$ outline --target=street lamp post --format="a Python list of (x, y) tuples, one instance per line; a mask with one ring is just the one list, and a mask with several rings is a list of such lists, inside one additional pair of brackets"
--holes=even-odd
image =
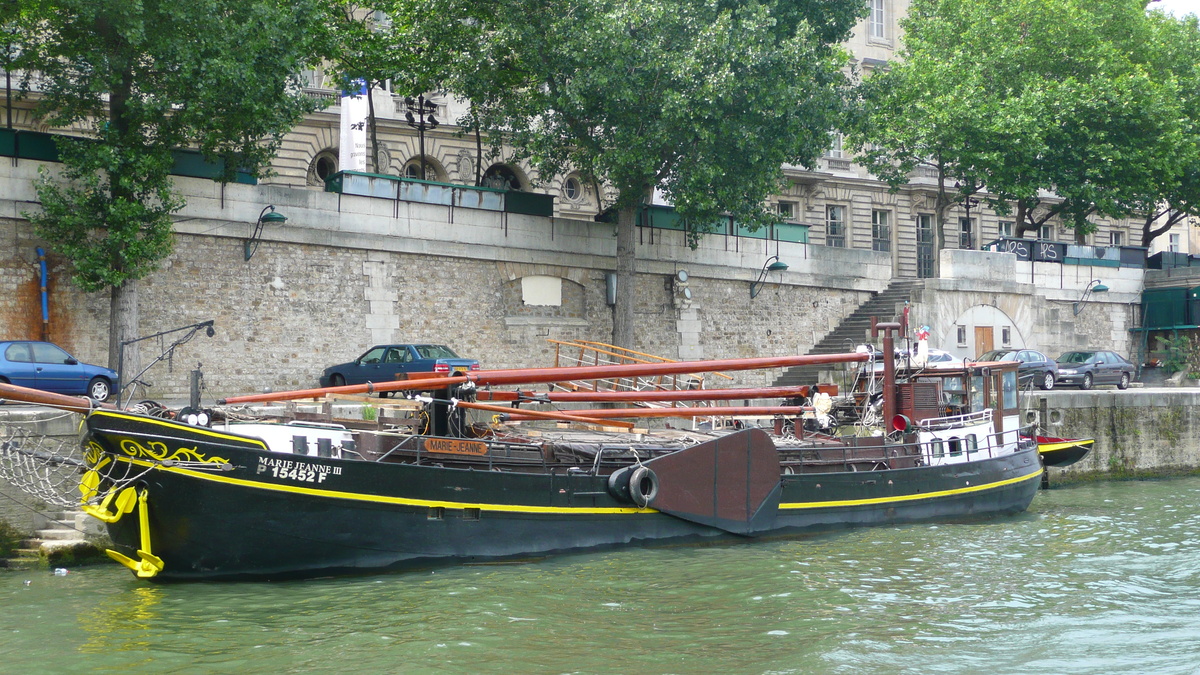
[[(966, 217), (966, 221), (968, 232), (965, 249), (974, 249), (973, 241), (974, 237), (973, 224), (971, 220), (971, 207), (979, 205), (979, 200), (968, 196), (964, 201), (964, 206)], [(964, 243), (960, 240), (960, 246)]]
[(770, 272), (782, 272), (788, 269), (788, 264), (780, 260), (778, 255), (771, 255), (765, 262), (757, 278), (750, 286), (750, 296), (753, 300), (758, 294), (765, 282), (766, 275)]
[(407, 107), (406, 120), (408, 125), (418, 130), (421, 173), (421, 180), (427, 179), (424, 134), (427, 129), (432, 130), (438, 126), (438, 122), (433, 114), (437, 109), (437, 105), (430, 101), (425, 99), (423, 94), (414, 99), (406, 96), (405, 103)]
[(1078, 316), (1083, 309), (1085, 304), (1093, 293), (1105, 293), (1110, 289), (1098, 279), (1094, 279), (1089, 282), (1078, 301), (1072, 304), (1073, 315)]
[(281, 224), (287, 221), (287, 217), (280, 213), (275, 211), (275, 205), (267, 205), (261, 212), (256, 222), (255, 227), (250, 238), (244, 241), (243, 247), (244, 251), (244, 260), (249, 261), (257, 249), (260, 241), (264, 226), (268, 224)]

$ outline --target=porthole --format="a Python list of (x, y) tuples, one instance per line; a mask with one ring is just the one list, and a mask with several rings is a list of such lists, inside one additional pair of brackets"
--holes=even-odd
[(582, 189), (578, 180), (574, 177), (570, 177), (565, 181), (564, 188), (564, 194), (568, 200), (578, 200), (582, 194)]
[(310, 168), (310, 179), (313, 184), (323, 185), (328, 178), (338, 172), (339, 168), (337, 157), (331, 152), (327, 151), (319, 154), (314, 158)]

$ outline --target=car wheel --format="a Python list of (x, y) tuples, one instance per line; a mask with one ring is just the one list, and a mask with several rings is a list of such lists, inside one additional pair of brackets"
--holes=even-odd
[(1088, 390), (1092, 388), (1093, 382), (1093, 376), (1089, 373), (1084, 375), (1080, 385), (1080, 389), (1084, 390)]
[(108, 381), (99, 377), (95, 377), (89, 383), (87, 389), (87, 394), (89, 398), (99, 402), (103, 402), (107, 400), (111, 394), (111, 388)]
[(344, 377), (340, 374), (333, 374), (330, 379), (331, 386), (336, 387), (345, 386), (346, 382)]
[(1117, 385), (1118, 389), (1123, 390), (1128, 389), (1130, 382), (1130, 374), (1122, 372), (1120, 380)]
[(1049, 372), (1045, 372), (1043, 376), (1042, 380), (1039, 384), (1039, 388), (1045, 390), (1049, 390), (1053, 388), (1055, 382), (1053, 373)]

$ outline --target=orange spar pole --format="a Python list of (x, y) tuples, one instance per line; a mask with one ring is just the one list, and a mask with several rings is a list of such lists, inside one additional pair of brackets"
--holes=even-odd
[(487, 391), (479, 391), (476, 396), (480, 400), (535, 402), (542, 401), (565, 402), (571, 401), (602, 402), (651, 402), (741, 400), (807, 396), (810, 386), (752, 388), (679, 390), (580, 392)]
[(102, 408), (114, 410), (120, 409), (112, 404), (97, 402), (87, 398), (47, 392), (23, 387), (6, 383), (0, 383), (0, 400), (9, 400), (55, 407), (85, 413), (95, 408)]
[[(624, 409), (575, 410), (571, 413), (592, 418), (644, 418), (667, 417), (737, 417), (779, 415), (788, 416), (798, 416), (813, 409), (809, 406), (774, 406), (746, 407), (721, 406), (715, 407), (640, 408)], [(526, 415), (534, 415), (537, 411), (521, 409), (501, 409), (509, 413), (509, 419), (516, 421), (532, 419)]]
[(424, 391), (443, 389), (452, 385), (465, 383), (469, 379), (460, 375), (451, 377), (430, 377), (335, 387), (320, 388), (231, 397), (217, 400), (217, 404), (236, 404), (318, 398), (327, 394), (370, 394), (380, 392), (407, 391), (417, 390)]
[(806, 355), (681, 362), (527, 369), (513, 370), (475, 371), (464, 374), (468, 379), (481, 385), (529, 384), (614, 378), (724, 371), (740, 371), (822, 364), (861, 362), (868, 359), (867, 354), (845, 353), (844, 354)]
[[(527, 419), (545, 419), (576, 422), (607, 426), (614, 426), (631, 430), (635, 425), (629, 422), (597, 419), (561, 413), (533, 411), (520, 411), (524, 414), (528, 414)], [(456, 405), (461, 407), (507, 414), (512, 413), (514, 409), (497, 406), (461, 401), (457, 401)]]
[(356, 385), (233, 397), (218, 400), (218, 404), (226, 404), (277, 401), (319, 397), (325, 394), (349, 394), (438, 389), (470, 381), (480, 385), (529, 384), (642, 376), (724, 371), (739, 371), (800, 366), (804, 365), (860, 362), (868, 360), (868, 354), (844, 353), (821, 355), (796, 355), (792, 356), (681, 362), (523, 369), (483, 371), (474, 371), (451, 377), (432, 378), (437, 384), (430, 384), (431, 378), (402, 380), (362, 385)]

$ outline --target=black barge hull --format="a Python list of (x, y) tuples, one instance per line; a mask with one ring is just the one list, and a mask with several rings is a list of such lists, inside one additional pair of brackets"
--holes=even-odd
[[(530, 473), (332, 459), (272, 453), (254, 439), (132, 414), (97, 411), (88, 417), (90, 461), (110, 460), (118, 475), (137, 476), (132, 484), (143, 497), (133, 509), (107, 526), (116, 552), (136, 562), (143, 551), (162, 563), (152, 580), (275, 579), (358, 573), (450, 563), (525, 557), (624, 545), (682, 543), (754, 536), (775, 536), (848, 527), (995, 516), (1025, 511), (1038, 490), (1042, 469), (1035, 446), (997, 457), (958, 464), (872, 471), (780, 475), (770, 494), (748, 506), (743, 526), (640, 506), (614, 496), (605, 477), (578, 472)], [(664, 495), (672, 489), (670, 473), (661, 477)], [(714, 485), (701, 485), (697, 492), (714, 492)]]

